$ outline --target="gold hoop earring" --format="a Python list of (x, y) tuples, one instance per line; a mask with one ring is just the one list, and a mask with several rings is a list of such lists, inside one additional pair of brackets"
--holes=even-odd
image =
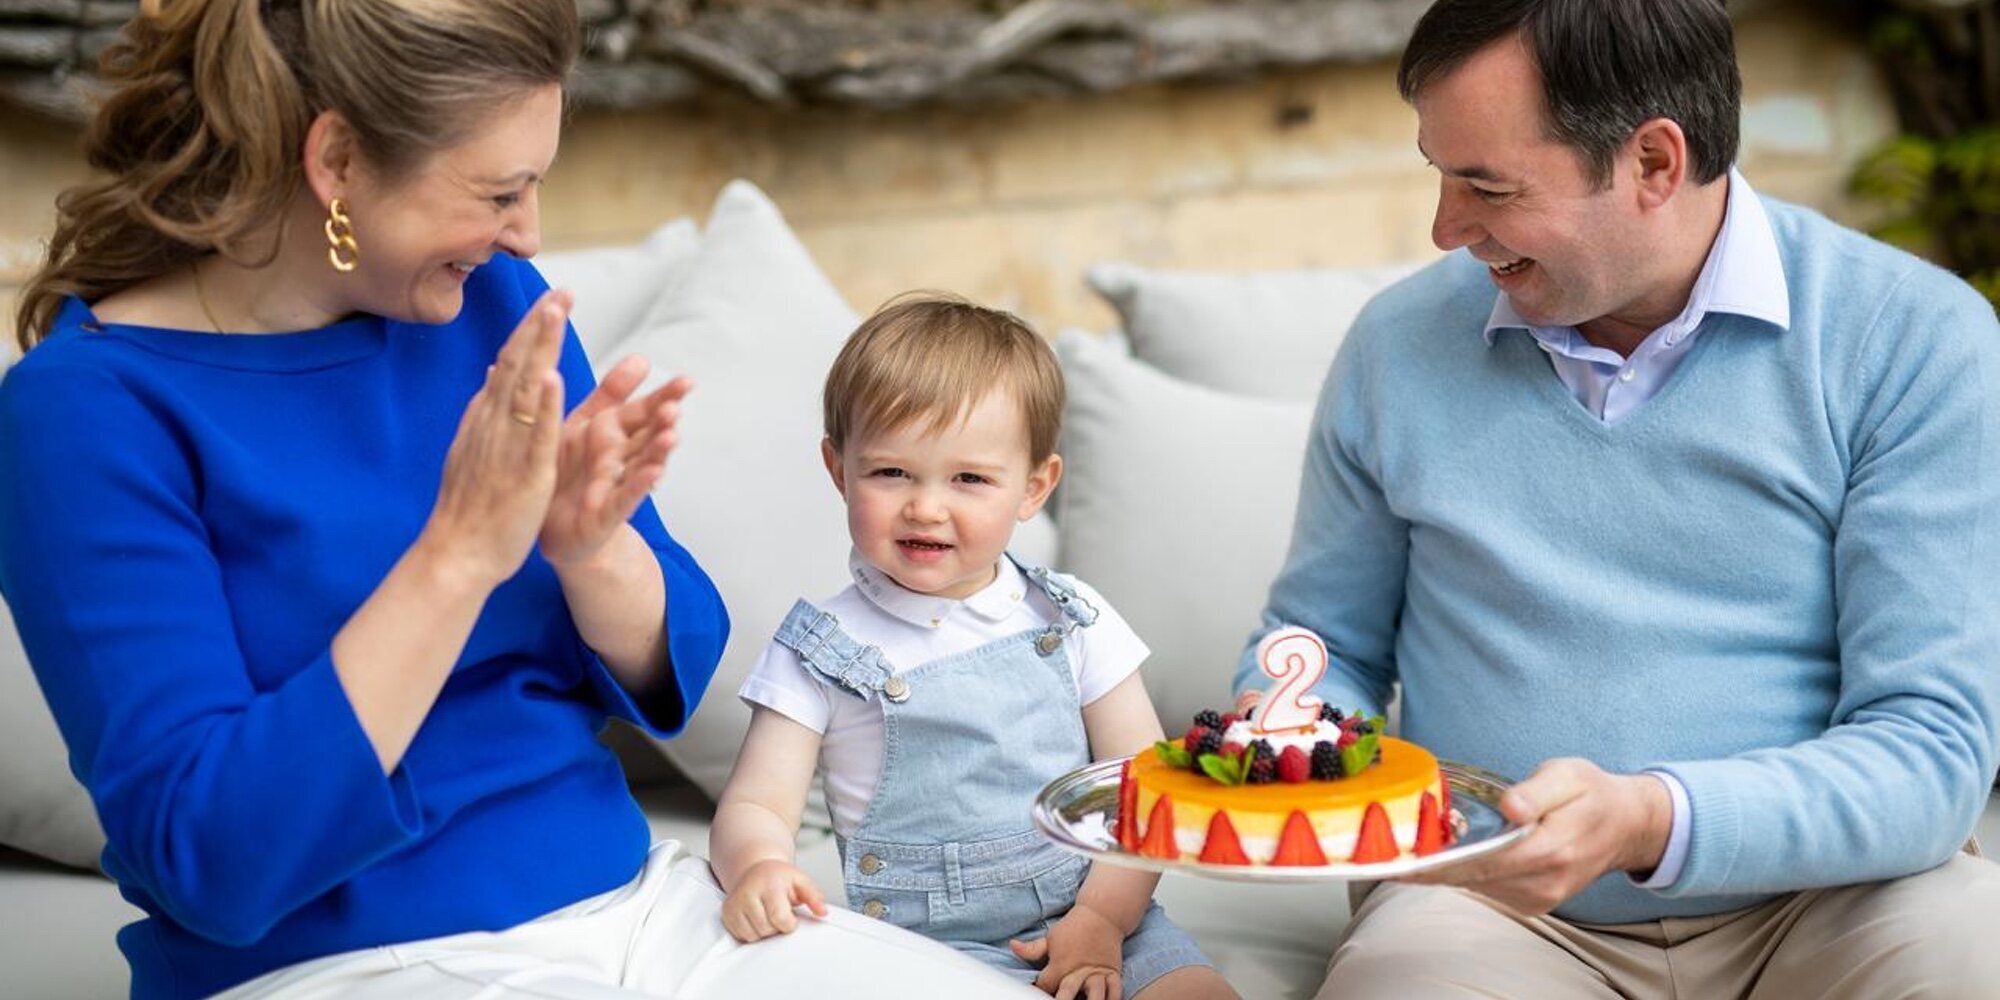
[(330, 264), (337, 271), (344, 274), (351, 272), (357, 267), (360, 257), (352, 223), (342, 199), (335, 198), (330, 201), (328, 208), (329, 214), (324, 226), (325, 233), (329, 246), (327, 253)]

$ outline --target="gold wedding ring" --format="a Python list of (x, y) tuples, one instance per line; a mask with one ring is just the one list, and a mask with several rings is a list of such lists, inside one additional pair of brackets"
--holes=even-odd
[(510, 415), (512, 419), (523, 426), (532, 427), (537, 423), (537, 419), (535, 415), (521, 411), (511, 411)]

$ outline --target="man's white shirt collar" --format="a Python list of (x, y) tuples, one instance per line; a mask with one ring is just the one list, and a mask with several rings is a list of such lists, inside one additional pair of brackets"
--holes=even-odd
[[(1693, 330), (1709, 312), (1729, 313), (1762, 320), (1782, 329), (1789, 329), (1789, 292), (1774, 232), (1762, 203), (1738, 170), (1730, 169), (1724, 221), (1682, 313), (1661, 328), (1679, 328), (1682, 336)], [(1532, 329), (1532, 325), (1517, 313), (1505, 292), (1499, 292), (1482, 334), (1489, 346), (1500, 328)]]
[(871, 564), (857, 550), (850, 553), (849, 567), (856, 589), (876, 607), (893, 618), (924, 628), (938, 628), (962, 607), (987, 622), (998, 622), (1010, 615), (1024, 599), (1029, 584), (1012, 559), (1003, 556), (998, 562), (995, 579), (987, 586), (963, 600), (916, 593), (905, 588)]

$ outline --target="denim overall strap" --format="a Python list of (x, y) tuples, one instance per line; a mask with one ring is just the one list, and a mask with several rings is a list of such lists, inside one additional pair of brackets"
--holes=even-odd
[(857, 642), (841, 629), (837, 617), (801, 599), (793, 607), (775, 635), (776, 641), (794, 652), (808, 671), (835, 688), (864, 699), (880, 691), (893, 673), (878, 649)]
[(1031, 583), (1051, 601), (1062, 615), (1062, 621), (1050, 624), (1038, 635), (1036, 649), (1044, 656), (1051, 655), (1068, 635), (1077, 629), (1094, 624), (1098, 616), (1098, 610), (1081, 595), (1071, 579), (1054, 573), (1045, 567), (1028, 565), (1009, 555), (1009, 559), (1014, 561)]

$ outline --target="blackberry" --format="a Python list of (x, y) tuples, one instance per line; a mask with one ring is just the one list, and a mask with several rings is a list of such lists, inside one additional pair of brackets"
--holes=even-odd
[(1311, 754), (1311, 778), (1318, 780), (1335, 780), (1344, 776), (1339, 752), (1334, 743), (1326, 741), (1316, 741)]
[(1278, 776), (1278, 766), (1275, 758), (1264, 756), (1260, 754), (1251, 765), (1246, 778), (1246, 784), (1260, 784), (1276, 782)]
[(1277, 754), (1273, 747), (1267, 740), (1258, 739), (1252, 741), (1248, 748), (1255, 751), (1255, 761), (1276, 761)]
[(1221, 733), (1214, 728), (1207, 728), (1201, 735), (1192, 751), (1197, 757), (1202, 754), (1214, 754), (1219, 752), (1223, 742)]
[(1220, 714), (1213, 710), (1204, 710), (1194, 715), (1194, 724), (1207, 729), (1219, 731), (1224, 728)]
[(1319, 719), (1337, 725), (1344, 719), (1344, 714), (1340, 709), (1329, 704), (1322, 704)]

